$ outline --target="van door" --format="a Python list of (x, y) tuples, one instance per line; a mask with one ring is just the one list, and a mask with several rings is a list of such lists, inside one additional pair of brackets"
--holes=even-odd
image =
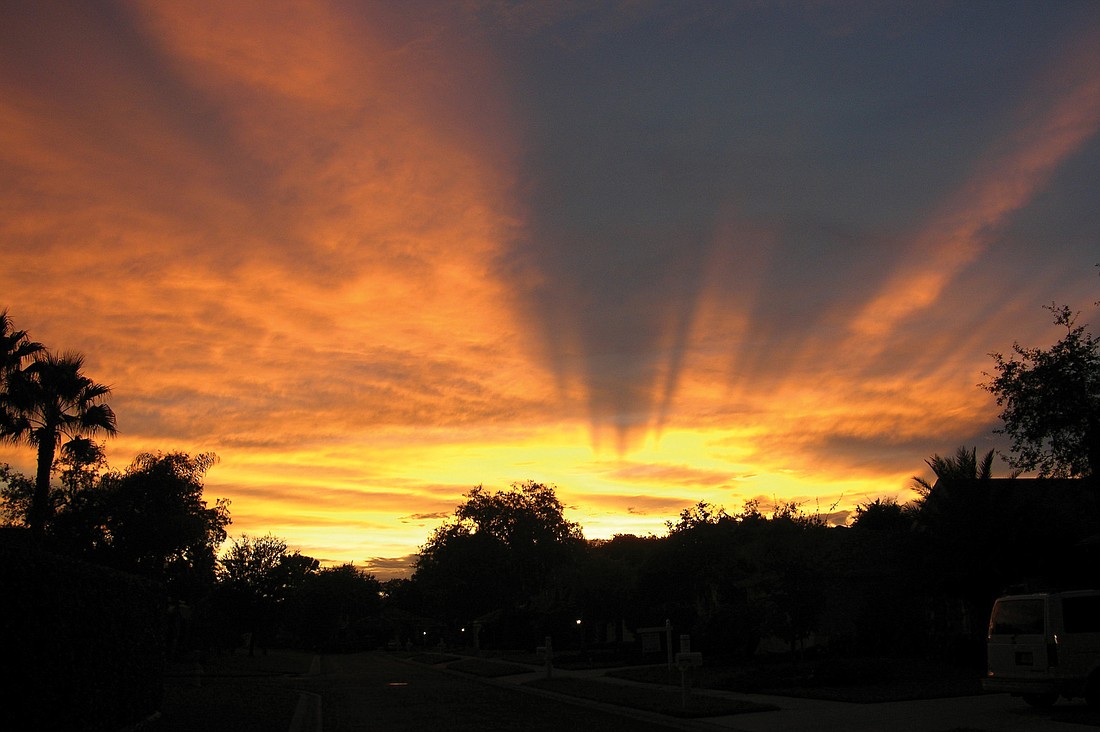
[(994, 677), (1023, 679), (1048, 675), (1048, 641), (1045, 633), (1047, 605), (1045, 596), (1025, 598), (1003, 598), (996, 601), (990, 621), (987, 649), (989, 670)]
[(1059, 660), (1064, 676), (1083, 679), (1100, 665), (1100, 593), (1073, 592), (1062, 595), (1062, 628), (1055, 626), (1054, 630), (1059, 633)]

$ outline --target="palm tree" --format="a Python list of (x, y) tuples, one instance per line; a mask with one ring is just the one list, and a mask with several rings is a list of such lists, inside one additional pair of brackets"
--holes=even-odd
[(31, 530), (36, 535), (41, 535), (51, 512), (50, 493), (50, 477), (56, 453), (63, 442), (102, 432), (109, 436), (116, 434), (116, 420), (112, 409), (103, 401), (110, 393), (110, 387), (94, 382), (82, 373), (85, 358), (77, 352), (67, 352), (57, 355), (42, 350), (28, 366), (6, 374), (3, 398), (4, 416), (0, 429), (0, 439), (34, 446), (37, 450), (37, 468), (30, 514)]
[[(16, 330), (6, 308), (0, 311), (0, 435), (5, 434), (8, 426), (13, 422), (14, 418), (7, 399), (9, 380), (12, 375), (20, 371), (26, 362), (44, 349), (43, 345), (29, 340), (26, 330)], [(4, 492), (6, 505), (4, 510), (8, 520), (25, 519), (28, 503), (31, 493), (29, 482), (25, 480), (21, 474), (11, 471), (9, 466), (0, 466), (5, 472), (0, 478), (7, 486)], [(22, 489), (23, 485), (28, 484), (26, 493)]]
[[(985, 454), (980, 462), (976, 459), (976, 447), (968, 449), (961, 445), (956, 451), (955, 455), (946, 458), (936, 454), (924, 461), (931, 468), (937, 480), (968, 479), (989, 480), (992, 476), (992, 465), (995, 451), (991, 450)], [(927, 497), (931, 491), (934, 484), (922, 477), (912, 476), (913, 488), (920, 494), (922, 499)]]
[[(21, 369), (25, 361), (44, 350), (42, 344), (30, 341), (26, 332), (22, 330), (14, 330), (8, 311), (5, 309), (0, 311), (0, 378), (6, 378), (7, 374)], [(4, 384), (0, 381), (0, 390), (4, 389)]]

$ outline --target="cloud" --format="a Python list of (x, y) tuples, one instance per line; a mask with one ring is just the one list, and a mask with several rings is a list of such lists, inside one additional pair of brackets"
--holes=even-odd
[[(315, 4), (273, 8), (266, 2), (62, 5), (47, 1), (5, 8), (0, 29), (0, 243), (4, 256), (0, 285), (15, 322), (49, 347), (84, 351), (89, 375), (111, 386), (121, 434), (107, 446), (114, 465), (143, 450), (215, 451), (223, 460), (208, 477), (207, 495), (231, 497), (236, 529), (286, 531), (288, 539), (336, 562), (402, 556), (477, 483), (500, 486), (528, 477), (554, 484), (592, 536), (654, 531), (695, 500), (737, 503), (749, 495), (856, 497), (899, 490), (929, 453), (981, 442), (997, 411), (979, 384), (990, 352), (1051, 339), (1043, 303), (1093, 303), (1098, 113), (1096, 10), (1084, 5), (1022, 7), (990, 26), (982, 9), (966, 5), (897, 10), (879, 7), (640, 3)], [(33, 453), (3, 445), (0, 456), (26, 466)]]
[(448, 519), (453, 514), (449, 512), (434, 512), (430, 513), (423, 513), (411, 514), (402, 518), (403, 521), (423, 523), (421, 522), (434, 521), (440, 521)]
[[(1056, 166), (1078, 152), (1095, 128), (1093, 79), (1080, 69), (1095, 68), (1085, 42), (1030, 87), (1037, 117), (1012, 124), (1004, 99), (1021, 92), (1005, 79), (990, 80), (1010, 51), (973, 60), (987, 39), (963, 41), (944, 18), (925, 13), (906, 21), (865, 11), (806, 16), (780, 39), (766, 32), (776, 18), (765, 10), (740, 12), (735, 21), (714, 13), (711, 37), (690, 23), (666, 25), (660, 9), (606, 27), (588, 17), (585, 28), (605, 34), (601, 41), (562, 45), (554, 41), (559, 18), (525, 23), (544, 60), (554, 58), (570, 82), (535, 74), (522, 101), (535, 121), (522, 169), (528, 197), (527, 225), (506, 260), (522, 289), (521, 303), (544, 338), (544, 353), (564, 390), (584, 393), (595, 440), (614, 433), (620, 450), (665, 424), (682, 399), (684, 379), (702, 349), (727, 348), (730, 380), (762, 386), (806, 365), (838, 360), (853, 373), (878, 366), (889, 337), (940, 298), (946, 286), (985, 251), (996, 228), (1030, 201)], [(787, 44), (799, 44), (808, 62), (795, 64), (783, 55)], [(941, 58), (927, 57), (932, 38), (947, 47)], [(928, 77), (910, 77), (919, 54)], [(645, 43), (621, 47), (625, 34)], [(1080, 38), (1094, 41), (1094, 28), (1087, 25)], [(729, 39), (758, 32), (742, 46)], [(909, 93), (898, 90), (899, 77), (911, 84)], [(769, 73), (742, 72), (763, 65)], [(699, 74), (702, 67), (726, 73)]]
[[(449, 86), (450, 61), (443, 47), (422, 56), (393, 46), (399, 40), (368, 34), (369, 18), (348, 27), (339, 17), (319, 16), (297, 28), (273, 17), (265, 6), (237, 4), (231, 9), (142, 8), (136, 15), (120, 9), (88, 24), (87, 39), (74, 44), (60, 74), (39, 89), (14, 85), (27, 104), (5, 107), (22, 137), (7, 140), (11, 150), (26, 156), (17, 218), (3, 224), (15, 271), (42, 271), (42, 255), (50, 256), (51, 278), (70, 282), (96, 271), (99, 292), (72, 292), (45, 300), (34, 298), (35, 280), (14, 281), (7, 291), (14, 301), (42, 303), (25, 321), (43, 339), (87, 351), (111, 366), (102, 376), (115, 386), (125, 430), (188, 440), (205, 435), (233, 447), (303, 439), (272, 425), (318, 424), (322, 440), (368, 426), (421, 424), (426, 417), (451, 425), (524, 419), (546, 407), (530, 397), (534, 373), (507, 383), (491, 377), (523, 349), (488, 275), (493, 254), (510, 225), (505, 175), (472, 153), (469, 133), (456, 140), (452, 113), (474, 125), (473, 105), (461, 94), (447, 95), (463, 112), (443, 113), (440, 98), (390, 72), (407, 62), (418, 84)], [(76, 68), (119, 67), (123, 73), (83, 79), (80, 94), (62, 95)], [(71, 106), (42, 125), (27, 114), (56, 97)], [(6, 70), (25, 67), (32, 48), (19, 43)], [(86, 167), (54, 170), (36, 153)], [(69, 312), (85, 312), (76, 334)], [(481, 149), (504, 145), (501, 133)], [(249, 35), (233, 31), (241, 22), (253, 29)]]
[(370, 557), (363, 564), (364, 569), (384, 581), (388, 579), (406, 577), (411, 575), (418, 557), (417, 553), (398, 557)]
[(862, 339), (876, 339), (896, 328), (904, 319), (934, 303), (959, 272), (974, 261), (993, 241), (997, 230), (1008, 217), (1031, 201), (1061, 163), (1079, 150), (1100, 128), (1100, 55), (1091, 34), (1082, 34), (1045, 74), (1032, 81), (1016, 118), (1017, 125), (979, 161), (976, 171), (913, 238), (912, 251), (897, 273), (884, 284), (882, 292), (867, 304), (851, 323), (852, 332)]
[(343, 511), (337, 514), (325, 514), (321, 512), (304, 510), (300, 507), (290, 506), (283, 506), (278, 510), (266, 512), (252, 508), (243, 521), (237, 516), (233, 517), (233, 534), (254, 533), (259, 530), (254, 527), (267, 527), (267, 531), (282, 534), (288, 532), (296, 533), (303, 529), (313, 531), (338, 528), (345, 534), (357, 534), (364, 536), (387, 530), (391, 525), (385, 520), (361, 520), (356, 518), (353, 512)]
[(617, 463), (593, 465), (593, 470), (604, 474), (609, 478), (628, 483), (641, 483), (653, 486), (666, 486), (670, 484), (685, 486), (705, 486), (709, 488), (724, 488), (737, 477), (728, 472), (703, 470), (687, 465), (663, 464), (654, 464), (629, 461), (622, 461)]
[(696, 503), (699, 499), (655, 494), (624, 494), (600, 495), (590, 494), (585, 496), (583, 504), (580, 508), (587, 515), (613, 515), (625, 513), (636, 516), (654, 517), (660, 519), (660, 526), (667, 519), (673, 518), (683, 509)]

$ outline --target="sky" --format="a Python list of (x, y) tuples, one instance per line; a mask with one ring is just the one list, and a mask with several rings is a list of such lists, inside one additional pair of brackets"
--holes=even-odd
[[(273, 534), (326, 563), (354, 562), (383, 578), (405, 573), (418, 548), (475, 485), (497, 490), (528, 479), (552, 485), (588, 538), (665, 532), (665, 522), (701, 499), (737, 512), (747, 500), (795, 502), (838, 523), (875, 497), (912, 499), (911, 475), (930, 475), (923, 459), (961, 446), (1006, 449), (994, 400), (980, 386), (996, 352), (1050, 344), (1061, 335), (1043, 306), (1066, 303), (1100, 329), (1100, 4), (1093, 2), (749, 2), (357, 1), (1, 2), (0, 13), (0, 307), (48, 348), (83, 352), (88, 376), (110, 386), (120, 434), (106, 445), (114, 468), (147, 451), (215, 452), (221, 460), (207, 475), (206, 497), (231, 499), (231, 536)], [(0, 460), (33, 473), (32, 449), (4, 445)]]

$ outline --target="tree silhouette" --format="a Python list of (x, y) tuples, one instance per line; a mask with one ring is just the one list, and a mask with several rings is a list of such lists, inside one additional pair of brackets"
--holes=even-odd
[(380, 617), (382, 605), (382, 585), (373, 575), (349, 564), (320, 569), (305, 576), (301, 584), (290, 597), (286, 617), (288, 628), (307, 647), (326, 651), (341, 650), (352, 651), (375, 647), (387, 640), (389, 629)]
[(16, 526), (23, 527), (27, 526), (31, 500), (34, 490), (33, 481), (14, 469), (6, 463), (0, 463), (0, 526)]
[(414, 581), (431, 600), (436, 616), (450, 623), (466, 623), (494, 611), (531, 613), (548, 609), (545, 596), (536, 603), (535, 599), (562, 584), (553, 580), (576, 562), (584, 544), (579, 525), (564, 518), (564, 505), (556, 498), (554, 487), (528, 481), (512, 486), (510, 490), (490, 492), (478, 486), (467, 493), (451, 519), (435, 529), (421, 550), (417, 561)]
[[(9, 401), (9, 382), (24, 366), (26, 362), (44, 350), (42, 344), (30, 341), (26, 331), (15, 329), (6, 309), (0, 311), (0, 436), (6, 435), (16, 419)], [(0, 468), (0, 481), (4, 484), (0, 491), (3, 498), (3, 516), (5, 524), (14, 525), (26, 523), (33, 494), (33, 483), (5, 463)]]
[(94, 489), (100, 478), (108, 469), (105, 452), (102, 445), (82, 436), (62, 444), (53, 468), (61, 483), (61, 503), (67, 505), (88, 496)]
[(249, 656), (254, 655), (256, 643), (261, 634), (270, 635), (282, 605), (304, 583), (305, 579), (319, 569), (318, 560), (290, 551), (285, 540), (270, 534), (256, 538), (245, 534), (238, 539), (233, 540), (224, 556), (218, 563), (217, 574), (222, 608), (238, 626), (249, 633)]
[(5, 378), (3, 425), (0, 429), (0, 438), (12, 442), (33, 445), (37, 451), (37, 467), (30, 516), (30, 527), (36, 536), (41, 536), (51, 513), (50, 478), (57, 450), (64, 441), (102, 432), (110, 436), (116, 434), (116, 420), (113, 410), (103, 401), (110, 393), (110, 388), (95, 382), (83, 374), (84, 357), (77, 352), (66, 352), (59, 355), (48, 352), (38, 352), (31, 363), (22, 369), (10, 371)]
[(564, 506), (557, 497), (553, 487), (529, 481), (511, 486), (511, 490), (491, 493), (478, 486), (465, 494), (466, 500), (455, 509), (454, 520), (438, 528), (421, 551), (420, 564), (431, 563), (451, 543), (460, 537), (477, 535), (505, 548), (525, 590), (532, 591), (558, 563), (569, 550), (584, 540), (579, 525), (564, 518)]
[(1012, 454), (1008, 462), (1020, 471), (1037, 471), (1040, 477), (1076, 477), (1100, 474), (1100, 340), (1076, 322), (1076, 314), (1067, 307), (1051, 306), (1055, 324), (1066, 327), (1066, 335), (1047, 350), (1013, 345), (1014, 356), (993, 353), (997, 374), (983, 387), (995, 396), (1004, 425), (998, 432), (1012, 437)]
[[(917, 507), (913, 504), (900, 504), (893, 498), (877, 498), (873, 501), (857, 505), (854, 519), (850, 527), (861, 530), (905, 532), (912, 529)], [(927, 481), (922, 481), (922, 485), (927, 485)], [(927, 490), (932, 489), (929, 485)]]
[[(20, 370), (27, 360), (44, 351), (43, 345), (39, 343), (30, 341), (26, 331), (22, 330), (15, 330), (6, 309), (0, 311), (0, 378), (6, 378), (8, 374)], [(4, 388), (4, 384), (0, 384), (0, 389)]]
[(252, 537), (244, 533), (239, 539), (233, 540), (225, 555), (218, 563), (218, 575), (219, 581), (242, 589), (262, 602), (276, 603), (285, 599), (291, 588), (301, 584), (305, 576), (319, 570), (318, 560), (301, 555), (298, 551), (291, 552), (285, 540), (270, 534), (260, 537)]
[(113, 566), (165, 582), (171, 599), (191, 599), (212, 582), (217, 548), (226, 539), (226, 527), (230, 522), (228, 501), (219, 498), (211, 508), (203, 497), (203, 478), (218, 459), (214, 453), (205, 453), (193, 456), (181, 452), (139, 454), (123, 473), (110, 472), (102, 478), (88, 523), (95, 522), (106, 539), (101, 556)]
[[(976, 459), (976, 447), (968, 449), (961, 445), (956, 451), (955, 455), (948, 457), (942, 457), (938, 453), (925, 460), (926, 464), (930, 467), (938, 480), (989, 480), (992, 476), (992, 464), (995, 453), (992, 449), (984, 455), (980, 462)], [(924, 499), (932, 492), (933, 484), (921, 476), (912, 476), (913, 487)]]

